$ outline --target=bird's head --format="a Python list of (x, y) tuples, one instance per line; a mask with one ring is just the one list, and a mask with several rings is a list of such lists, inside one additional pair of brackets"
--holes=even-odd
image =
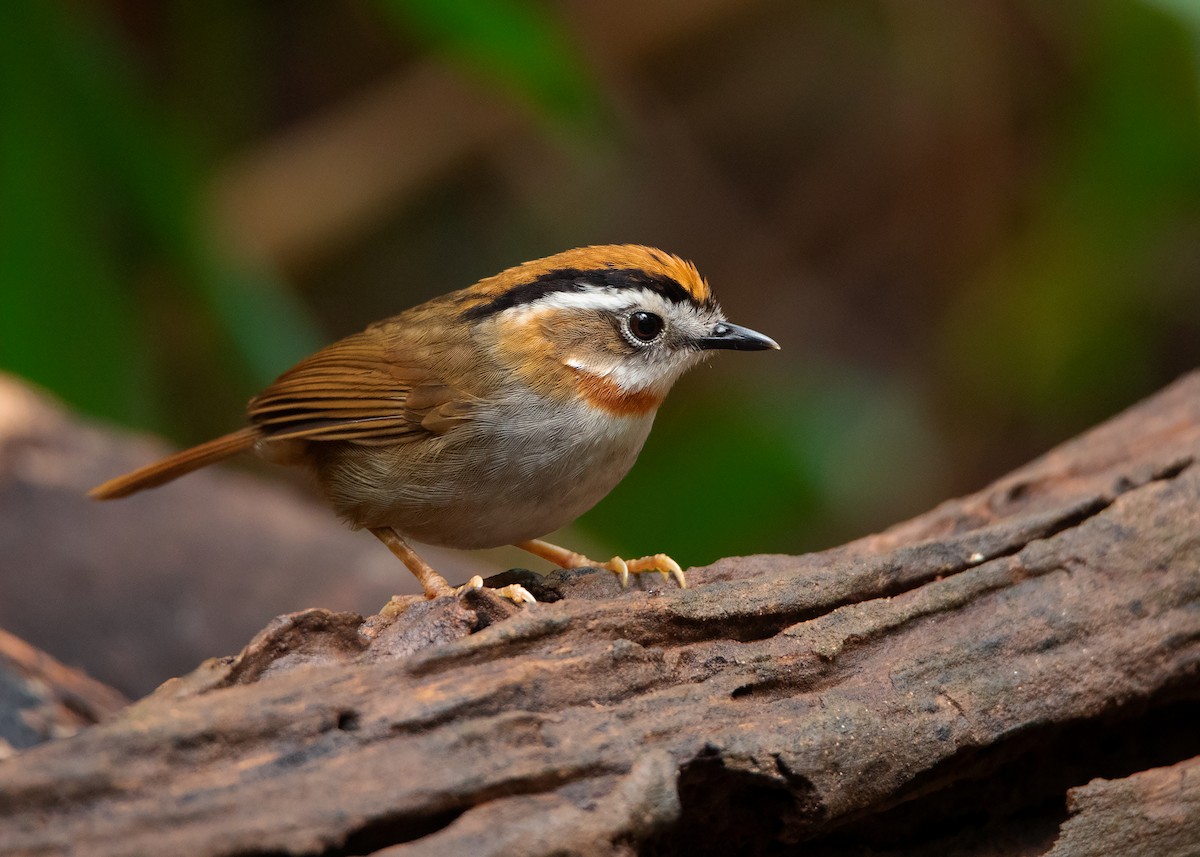
[(657, 249), (633, 245), (609, 245), (578, 248), (512, 268), (452, 296), (460, 307), (460, 319), (471, 324), (492, 345), (502, 364), (533, 388), (557, 398), (578, 397), (589, 404), (614, 414), (637, 415), (656, 409), (679, 376), (717, 350), (766, 350), (780, 347), (769, 337), (727, 321), (708, 285), (691, 263)]

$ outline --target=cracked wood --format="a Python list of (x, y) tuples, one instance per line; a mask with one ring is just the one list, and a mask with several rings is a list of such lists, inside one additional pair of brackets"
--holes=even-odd
[[(662, 854), (711, 852), (784, 853), (799, 842), (813, 854), (1042, 854), (1072, 839), (1065, 792), (1099, 776), (1127, 776), (1200, 756), (1195, 720), (1200, 710), (1200, 375), (1193, 376), (981, 491), (874, 536), (817, 555), (732, 558), (688, 573), (693, 589), (645, 586), (621, 593), (608, 573), (569, 572), (538, 580), (513, 574), (546, 602), (524, 611), (484, 596), (420, 604), (392, 626), (348, 614), (308, 611), (273, 622), (236, 658), (209, 661), (97, 728), (26, 751), (0, 765), (0, 846), (15, 853), (330, 854)], [(1091, 792), (1075, 790), (1084, 813)]]

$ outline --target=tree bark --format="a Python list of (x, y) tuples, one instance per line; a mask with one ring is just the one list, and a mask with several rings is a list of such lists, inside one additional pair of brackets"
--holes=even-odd
[(227, 855), (288, 854), (570, 854), (1067, 855), (1196, 853), (1200, 823), (1200, 467), (1200, 373), (1194, 375), (984, 489), (877, 535), (817, 555), (735, 557), (690, 572), (687, 591), (650, 580), (622, 593), (610, 574), (590, 571), (537, 576), (513, 572), (544, 602), (524, 610), (481, 594), (420, 604), (393, 623), (316, 609), (279, 618), (236, 657), (210, 661), (100, 725), (0, 762), (0, 846), (10, 853)]
[(0, 759), (7, 758), (19, 750), (56, 738), (66, 737), (111, 716), (129, 704), (120, 693), (80, 672), (65, 665), (13, 635), (0, 629)]

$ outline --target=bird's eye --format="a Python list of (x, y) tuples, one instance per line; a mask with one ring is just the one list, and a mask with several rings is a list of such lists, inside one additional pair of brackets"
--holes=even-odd
[(627, 323), (629, 332), (637, 339), (643, 342), (649, 342), (662, 333), (664, 326), (664, 320), (659, 316), (650, 312), (638, 311), (629, 316)]

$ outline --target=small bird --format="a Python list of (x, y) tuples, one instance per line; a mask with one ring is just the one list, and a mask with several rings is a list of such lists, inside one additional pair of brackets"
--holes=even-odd
[[(88, 492), (93, 499), (114, 499), (154, 487), (235, 454), (251, 450), (269, 461), (310, 466), (329, 504), (353, 527), (371, 531), (410, 569), (430, 599), (482, 587), (481, 577), (455, 589), (415, 553), (408, 539), (462, 550), (512, 544), (564, 568), (600, 567), (615, 573), (625, 587), (631, 573), (659, 572), (687, 587), (682, 568), (664, 553), (628, 561), (616, 557), (603, 564), (539, 538), (575, 520), (605, 496), (628, 472), (644, 444), (658, 408), (677, 378), (716, 349), (759, 350), (780, 348), (771, 338), (726, 321), (708, 285), (691, 263), (660, 250), (634, 244), (577, 248), (513, 267), (464, 289), (428, 301), (327, 346), (283, 374), (248, 404), (249, 426), (109, 481)], [(496, 591), (517, 603), (535, 601), (523, 586), (511, 585)]]

